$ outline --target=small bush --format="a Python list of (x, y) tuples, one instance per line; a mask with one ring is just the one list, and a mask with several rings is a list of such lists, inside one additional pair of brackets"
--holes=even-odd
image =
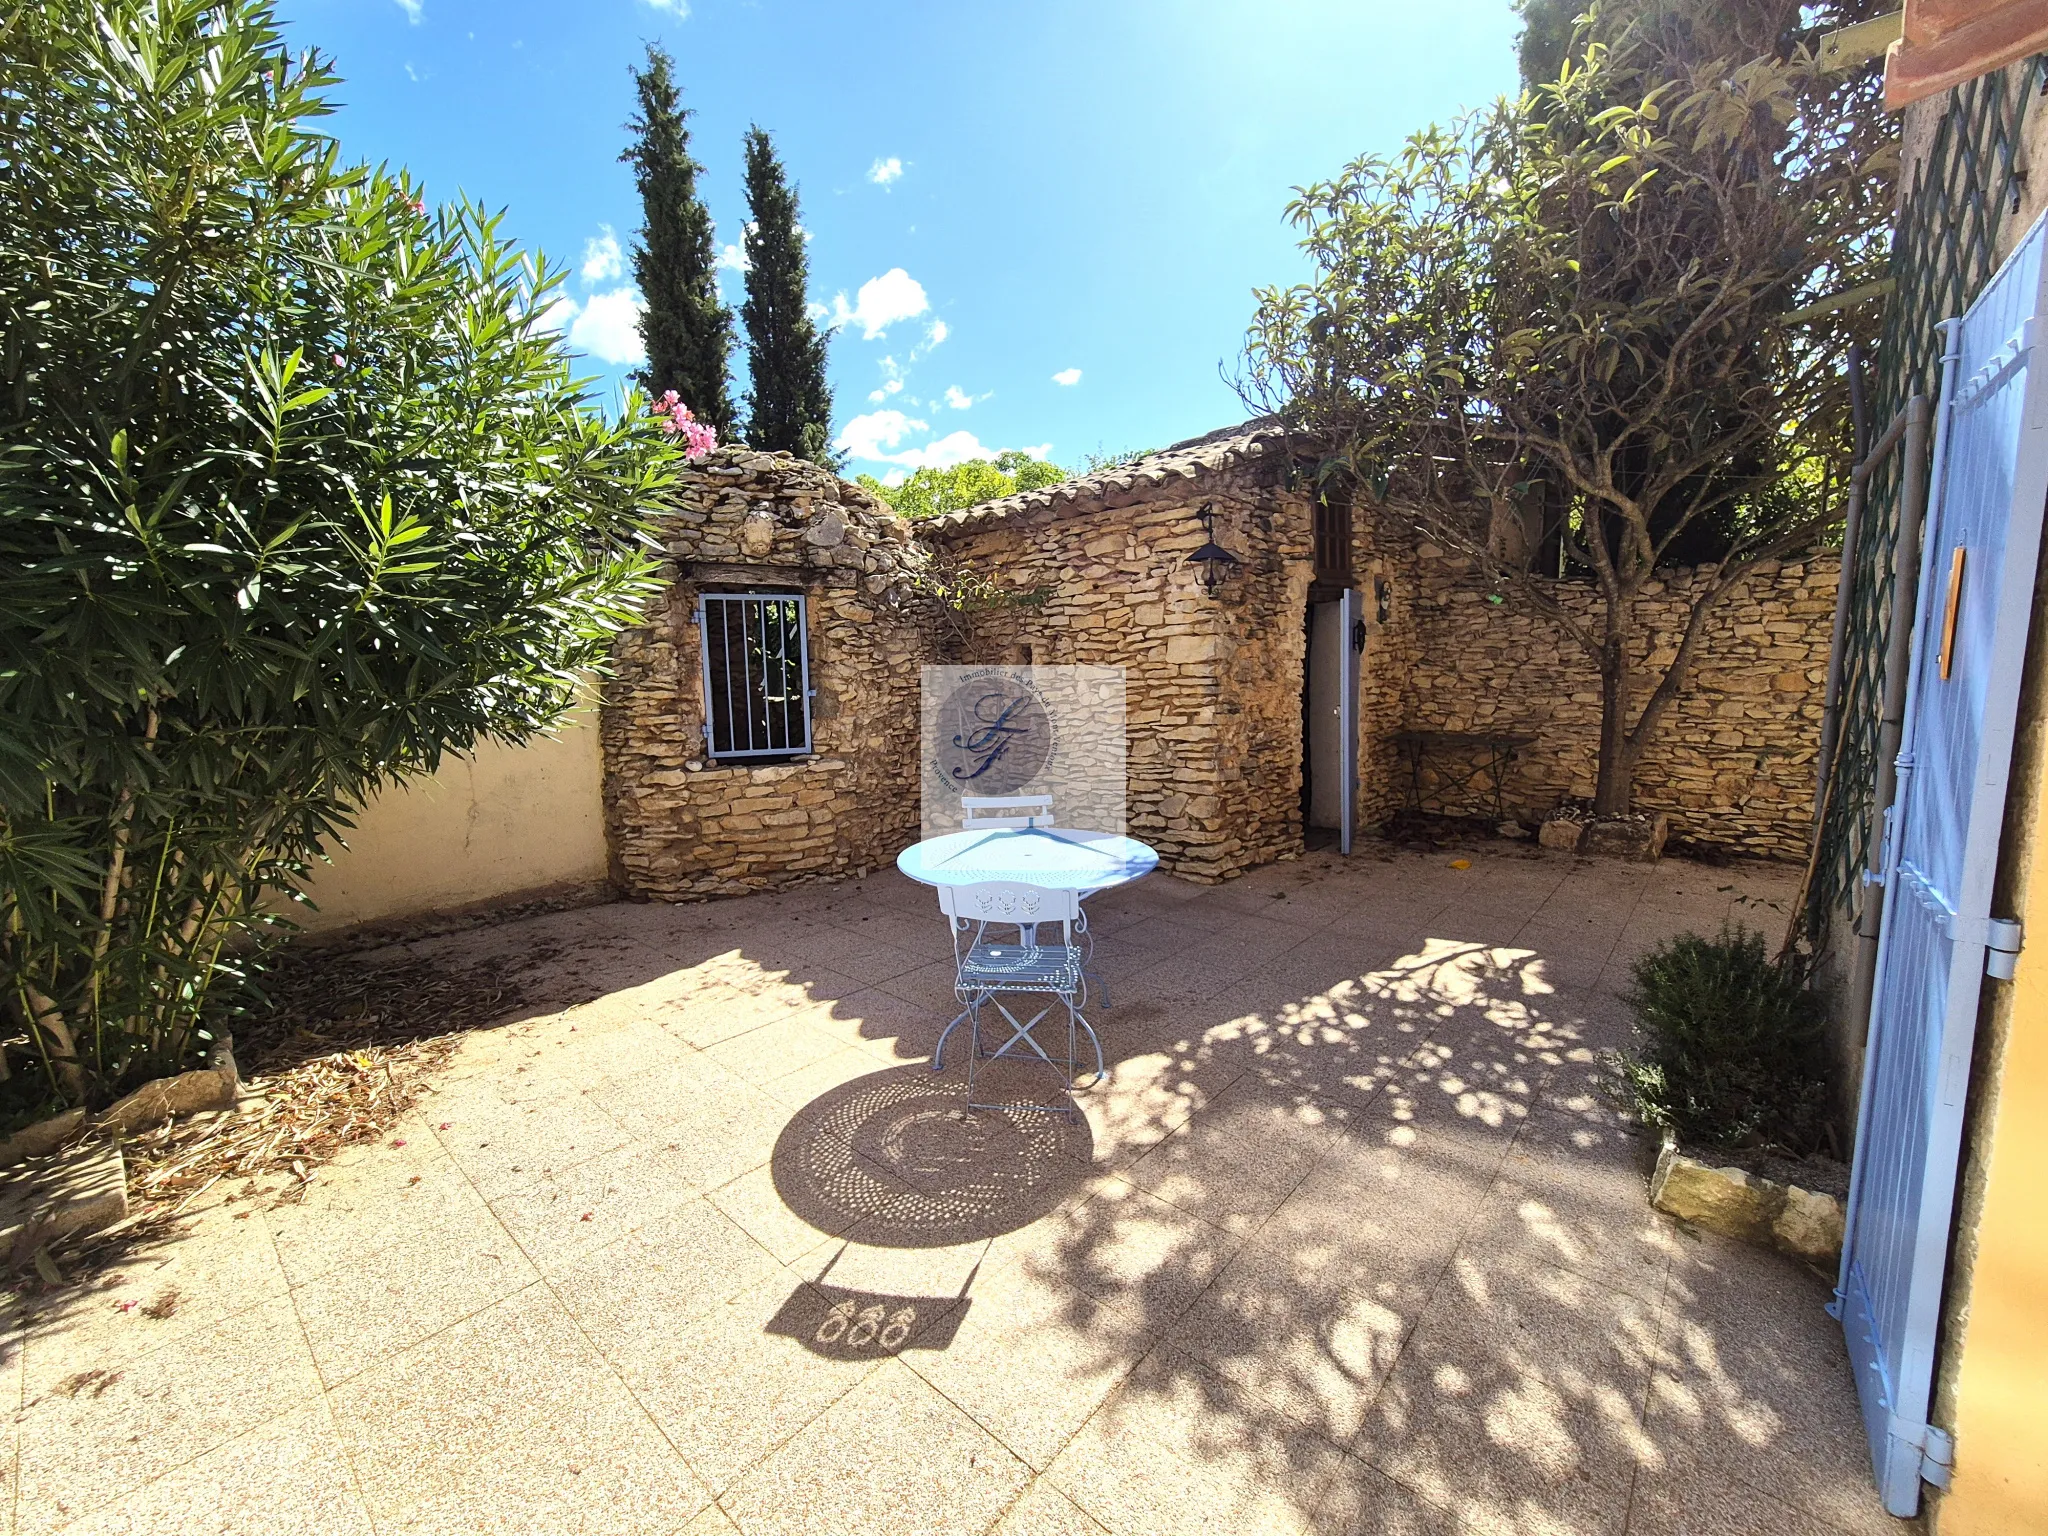
[(1671, 939), (1637, 961), (1629, 1001), (1641, 1036), (1637, 1050), (1623, 1054), (1618, 1065), (1637, 1112), (1648, 1123), (1673, 1131), (1682, 1142), (1693, 1146), (1775, 1147), (1800, 1157), (1827, 1145), (1826, 1091), (1821, 1060), (1821, 1016), (1817, 998), (1769, 958), (1762, 935), (1737, 926), (1724, 929), (1716, 940), (1690, 934)]

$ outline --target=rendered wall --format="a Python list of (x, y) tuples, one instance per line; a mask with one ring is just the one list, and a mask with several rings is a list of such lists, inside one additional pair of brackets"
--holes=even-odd
[(449, 759), (435, 776), (379, 795), (357, 818), (357, 827), (305, 887), (318, 910), (299, 909), (295, 918), (310, 932), (327, 932), (425, 915), (542, 899), (591, 899), (605, 891), (607, 861), (601, 799), (602, 763), (595, 709), (574, 713), (555, 734), (515, 748), (483, 742), (470, 757)]

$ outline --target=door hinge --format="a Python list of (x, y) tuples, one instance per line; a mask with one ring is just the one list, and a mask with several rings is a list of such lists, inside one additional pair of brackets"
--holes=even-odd
[(1921, 1475), (1922, 1479), (1938, 1488), (1947, 1489), (1950, 1485), (1954, 1456), (1953, 1436), (1947, 1431), (1929, 1424), (1925, 1431)]
[(2023, 945), (2023, 924), (2018, 920), (1992, 918), (1987, 923), (1985, 966), (1987, 975), (1995, 979), (2012, 980), (2016, 973), (2016, 964)]

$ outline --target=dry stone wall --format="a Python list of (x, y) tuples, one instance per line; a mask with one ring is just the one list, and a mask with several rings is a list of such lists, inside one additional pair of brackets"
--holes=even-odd
[[(659, 530), (671, 565), (644, 623), (618, 637), (602, 713), (605, 809), (615, 883), (636, 896), (677, 900), (736, 894), (809, 880), (859, 874), (886, 863), (918, 834), (915, 768), (920, 667), (935, 658), (936, 606), (914, 583), (929, 561), (903, 521), (854, 486), (791, 455), (721, 448), (691, 468)], [(762, 766), (710, 761), (706, 754), (697, 596), (704, 590), (793, 590), (806, 595), (814, 751), (804, 759)]]
[[(959, 619), (949, 647), (958, 661), (1122, 666), (1126, 669), (1128, 830), (1161, 851), (1162, 867), (1187, 879), (1218, 880), (1300, 850), (1302, 614), (1309, 577), (1310, 537), (1306, 498), (1286, 487), (1278, 453), (1255, 440), (1203, 451), (1180, 472), (1138, 469), (933, 520), (917, 530), (945, 565), (992, 580), (1014, 597), (978, 608)], [(1213, 595), (1186, 559), (1206, 538), (1195, 513), (1211, 508), (1216, 540), (1244, 563)]]
[[(1640, 762), (1636, 780), (1638, 808), (1669, 813), (1674, 835), (1760, 856), (1795, 859), (1806, 856), (1838, 561), (1830, 555), (1758, 570), (1741, 589), (1724, 598), (1707, 622), (1684, 688)], [(1412, 729), (1534, 735), (1507, 778), (1504, 801), (1510, 814), (1539, 818), (1566, 795), (1590, 796), (1596, 775), (1600, 701), (1598, 672), (1584, 650), (1508, 588), (1495, 592), (1460, 561), (1423, 546), (1412, 560), (1409, 590), (1413, 654), (1402, 712)], [(1643, 603), (1647, 627), (1660, 643), (1636, 654), (1645, 693), (1669, 662), (1694, 593), (1713, 578), (1713, 567), (1676, 572), (1650, 589)], [(1424, 781), (1424, 808), (1467, 814), (1490, 809), (1489, 792), (1431, 780)], [(1560, 583), (1556, 595), (1582, 620), (1597, 627), (1598, 598), (1590, 588)]]

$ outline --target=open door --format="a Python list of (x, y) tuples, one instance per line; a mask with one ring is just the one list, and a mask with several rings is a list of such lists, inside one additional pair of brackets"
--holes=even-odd
[(1358, 795), (1359, 657), (1362, 646), (1361, 598), (1355, 590), (1345, 589), (1330, 600), (1310, 604), (1305, 687), (1307, 826), (1337, 830), (1340, 853), (1349, 854), (1353, 842)]

